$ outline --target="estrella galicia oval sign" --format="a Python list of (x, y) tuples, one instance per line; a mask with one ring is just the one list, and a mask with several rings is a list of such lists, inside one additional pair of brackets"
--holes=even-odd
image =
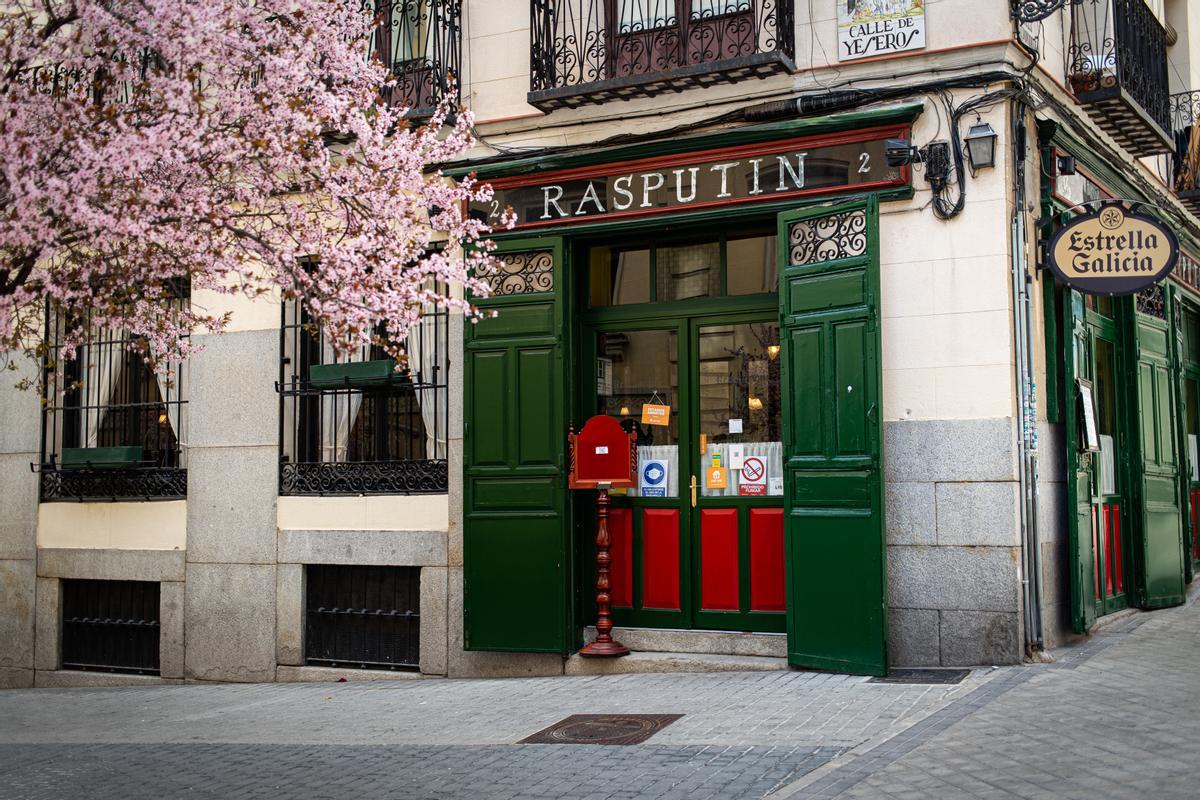
[(1085, 294), (1118, 295), (1134, 293), (1165, 278), (1175, 266), (1179, 249), (1177, 237), (1171, 230), (1158, 220), (1146, 215), (1129, 211), (1119, 203), (1107, 203), (1091, 213), (1074, 218), (1057, 231), (1049, 245), (1049, 265), (1061, 282)]

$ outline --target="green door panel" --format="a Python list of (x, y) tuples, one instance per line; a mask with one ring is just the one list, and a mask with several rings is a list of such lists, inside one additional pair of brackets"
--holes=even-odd
[[(566, 497), (565, 461), (567, 385), (566, 349), (569, 345), (564, 300), (567, 276), (561, 240), (553, 237), (507, 241), (496, 250), (508, 263), (503, 297), (474, 300), (485, 311), (497, 310), (498, 316), (465, 325), (463, 503), (464, 647), (469, 650), (567, 653), (572, 643), (569, 595), (570, 557), (570, 512)], [(548, 281), (545, 268), (550, 261), (553, 265)]]
[[(823, 327), (797, 327), (791, 330), (781, 328), (781, 341), (786, 340), (788, 344), (784, 347), (783, 362), (787, 367), (783, 381), (790, 391), (785, 397), (788, 411), (784, 419), (801, 419), (819, 420), (825, 401), (821, 369), (823, 351)], [(821, 425), (806, 425), (793, 429), (789, 453), (796, 456), (822, 457), (824, 450), (824, 431)]]
[(1091, 379), (1090, 358), (1082, 295), (1066, 287), (1062, 294), (1063, 341), (1068, 344), (1064, 359), (1064, 418), (1067, 473), (1067, 493), (1070, 590), (1072, 628), (1075, 633), (1085, 633), (1096, 620), (1096, 602), (1094, 535), (1094, 511), (1092, 489), (1092, 453), (1082, 452), (1081, 400), (1077, 383), (1079, 379)]
[(506, 409), (504, 399), (509, 393), (509, 350), (470, 351), (466, 358), (468, 382), (473, 386), (488, 387), (489, 396), (497, 398), (497, 402), (483, 403), (466, 402), (465, 407), (467, 428), (470, 432), (466, 445), (471, 464), (476, 467), (508, 467), (508, 449), (506, 441)]
[(783, 419), (788, 660), (796, 665), (864, 674), (886, 674), (887, 665), (883, 494), (881, 461), (878, 227), (878, 200), (873, 197), (780, 214), (778, 222), (782, 383), (791, 391)]
[(467, 591), (465, 641), (468, 650), (561, 652), (565, 594), (561, 576), (564, 571), (561, 522), (557, 514), (553, 514), (473, 515), (464, 517), (465, 528), (470, 531), (464, 542), (464, 583)]
[(1164, 320), (1137, 312), (1132, 314), (1133, 351), (1137, 357), (1137, 383), (1132, 412), (1140, 419), (1139, 456), (1133, 463), (1137, 516), (1135, 532), (1136, 551), (1133, 563), (1137, 573), (1136, 603), (1146, 609), (1181, 604), (1184, 600), (1184, 503), (1176, 454), (1178, 435), (1176, 409), (1178, 405), (1170, 357), (1167, 319), (1173, 318), (1169, 295), (1164, 305)]

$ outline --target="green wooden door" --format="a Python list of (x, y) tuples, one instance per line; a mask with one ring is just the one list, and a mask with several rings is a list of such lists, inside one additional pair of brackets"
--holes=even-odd
[(1072, 627), (1076, 633), (1085, 633), (1095, 621), (1097, 615), (1095, 543), (1099, 523), (1097, 507), (1093, 493), (1093, 454), (1080, 444), (1084, 438), (1082, 404), (1079, 386), (1081, 380), (1090, 382), (1092, 377), (1089, 333), (1085, 321), (1084, 301), (1081, 295), (1069, 289), (1063, 289), (1063, 341), (1069, 344), (1064, 361), (1066, 396), (1064, 420), (1066, 431), (1068, 534), (1070, 549), (1070, 575)]
[(568, 590), (569, 570), (569, 511), (565, 496), (566, 388), (564, 302), (566, 273), (562, 241), (546, 237), (505, 242), (497, 250), (505, 268), (494, 279), (493, 297), (477, 304), (499, 315), (465, 326), (463, 449), (464, 642), (466, 649), (566, 653), (570, 647)]
[(842, 204), (782, 213), (778, 220), (780, 331), (784, 394), (783, 445), (788, 653), (791, 664), (865, 674), (886, 673), (885, 553), (881, 448), (881, 398), (877, 197)]
[(1172, 333), (1167, 324), (1170, 303), (1166, 288), (1160, 284), (1138, 299), (1132, 327), (1136, 362), (1133, 417), (1137, 422), (1137, 456), (1133, 461), (1139, 520), (1135, 563), (1139, 570), (1140, 584), (1138, 592), (1139, 606), (1150, 608), (1180, 604), (1184, 599), (1183, 503), (1180, 494), (1176, 389), (1172, 374), (1170, 353)]

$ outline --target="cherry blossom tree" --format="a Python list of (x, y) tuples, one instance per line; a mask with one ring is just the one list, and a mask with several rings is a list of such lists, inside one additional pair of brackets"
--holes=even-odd
[(492, 266), (487, 225), (466, 215), (465, 202), (490, 200), (491, 188), (468, 178), (452, 183), (434, 168), (472, 145), (470, 112), (443, 102), (428, 123), (415, 127), (380, 98), (392, 84), (383, 64), (368, 57), (372, 12), (353, 0), (0, 0), (0, 349), (16, 349), (39, 338), (42, 301), (49, 300), (68, 314), (67, 356), (97, 328), (123, 329), (156, 365), (191, 353), (190, 331), (223, 329), (229, 316), (165, 301), (186, 281), (195, 290), (300, 298), (312, 318), (343, 352), (372, 341), (399, 356), (409, 328), (430, 306), (472, 308), (444, 287), (457, 284), (485, 296), (481, 276)]

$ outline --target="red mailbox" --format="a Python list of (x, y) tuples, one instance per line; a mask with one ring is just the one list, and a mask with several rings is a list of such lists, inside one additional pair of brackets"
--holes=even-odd
[(597, 638), (579, 652), (585, 656), (621, 656), (630, 653), (628, 648), (612, 638), (610, 570), (611, 566), (610, 541), (607, 526), (609, 500), (608, 489), (634, 487), (637, 468), (636, 435), (625, 431), (614, 417), (599, 415), (589, 419), (578, 434), (570, 429), (568, 437), (569, 469), (569, 486), (573, 489), (597, 489), (596, 580)]
[(636, 435), (625, 431), (613, 416), (597, 415), (589, 419), (579, 433), (570, 432), (568, 437), (569, 467), (569, 487), (573, 489), (610, 488), (634, 488), (637, 464)]

